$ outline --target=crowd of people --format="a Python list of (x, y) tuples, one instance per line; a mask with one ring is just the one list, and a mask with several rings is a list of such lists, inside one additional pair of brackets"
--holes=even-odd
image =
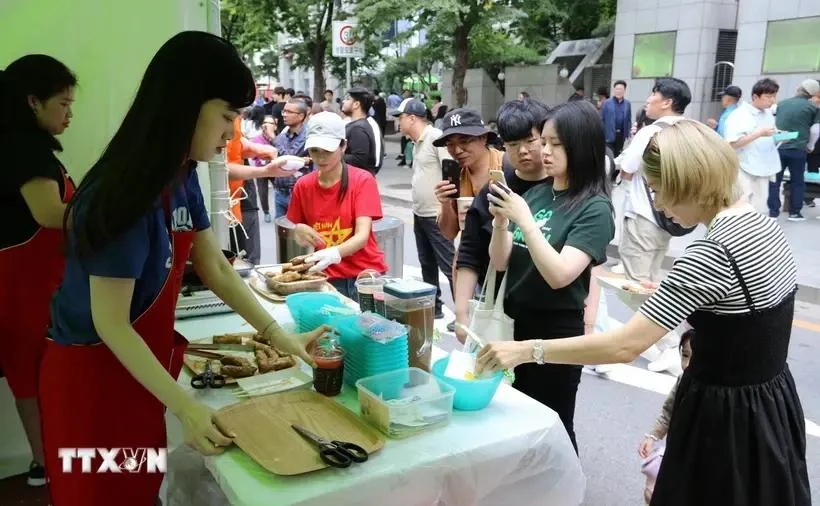
[[(171, 38), (150, 61), (133, 103), (103, 153), (76, 188), (54, 153), (62, 148), (56, 138), (69, 126), (77, 78), (63, 63), (44, 55), (25, 55), (0, 73), (0, 145), (11, 158), (3, 162), (13, 181), (0, 200), (13, 225), (0, 233), (0, 363), (14, 394), (34, 454), (28, 478), (33, 485), (50, 482), (51, 505), (116, 504), (125, 493), (135, 505), (155, 504), (162, 475), (146, 474), (97, 475), (63, 472), (58, 448), (165, 447), (164, 409), (181, 419), (187, 442), (206, 455), (221, 453), (233, 441), (208, 408), (176, 384), (184, 341), (174, 330), (174, 310), (186, 261), (190, 260), (203, 283), (279, 349), (311, 361), (306, 348), (328, 329), (305, 334), (289, 334), (263, 309), (227, 261), (212, 230), (194, 165), (226, 151), (232, 217), (248, 234), (235, 234), (234, 248), (259, 262), (258, 204), (266, 221), (286, 215), (300, 244), (315, 248), (311, 258), (340, 293), (356, 299), (355, 279), (363, 270), (385, 273), (388, 267), (373, 234), (373, 222), (383, 217), (376, 176), (384, 160), (383, 123), (373, 113), (380, 98), (405, 137), (412, 171), (414, 234), (424, 281), (439, 287), (439, 270), (450, 283), (456, 310), (455, 334), (463, 342), (474, 302), (490, 278), (510, 322), (509, 336), (486, 345), (478, 355), (478, 371), (514, 369), (513, 387), (556, 411), (575, 448), (574, 413), (582, 366), (630, 362), (653, 345), (661, 349), (660, 371), (673, 359), (685, 368), (662, 422), (640, 445), (641, 456), (651, 457), (653, 444), (665, 434), (667, 443), (657, 473), (650, 473), (646, 495), (653, 505), (726, 504), (809, 505), (804, 416), (787, 361), (797, 268), (778, 221), (760, 212), (759, 182), (746, 176), (769, 177), (746, 164), (774, 144), (766, 110), (775, 102), (776, 82), (764, 79), (753, 88), (751, 105), (737, 108), (712, 127), (683, 116), (692, 96), (686, 82), (676, 78), (658, 78), (644, 108), (646, 126), (634, 124), (623, 80), (599, 107), (576, 97), (553, 108), (527, 95), (501, 105), (492, 130), (476, 109), (439, 106), (434, 115), (420, 99), (384, 97), (360, 87), (349, 89), (337, 109), (330, 91), (319, 104), (308, 96), (277, 87), (272, 103), (258, 105), (253, 77), (232, 46), (218, 36), (186, 31)], [(611, 331), (600, 324), (602, 301), (595, 279), (616, 231), (616, 220), (621, 222), (620, 254), (626, 277), (657, 289), (625, 326)], [(777, 129), (799, 132), (797, 138), (780, 145), (777, 188), (785, 166), (791, 171), (792, 203), (803, 204), (797, 186), (805, 153), (816, 141), (820, 85), (805, 81), (794, 98), (778, 104)], [(708, 227), (665, 275), (660, 267), (671, 237), (690, 232), (698, 223)], [(612, 204), (612, 174), (628, 189), (625, 210)], [(34, 258), (42, 267), (34, 277), (19, 265)], [(444, 317), (439, 289), (435, 317)], [(682, 335), (688, 364), (679, 362)], [(444, 167), (453, 167), (453, 178), (444, 178)]]

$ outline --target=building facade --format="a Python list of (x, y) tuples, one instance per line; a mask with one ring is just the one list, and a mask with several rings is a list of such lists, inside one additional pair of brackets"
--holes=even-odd
[(754, 82), (765, 76), (777, 80), (781, 86), (781, 98), (789, 97), (803, 79), (820, 77), (820, 1), (814, 0), (618, 0), (616, 17), (612, 80), (623, 79), (628, 83), (627, 96), (638, 109), (648, 96), (657, 77), (670, 76), (682, 79), (688, 83), (692, 92), (692, 102), (686, 112), (686, 116), (702, 120), (720, 112), (718, 92), (731, 83), (740, 86), (746, 96)]

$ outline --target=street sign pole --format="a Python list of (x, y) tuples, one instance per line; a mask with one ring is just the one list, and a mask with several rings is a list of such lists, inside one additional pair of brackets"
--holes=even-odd
[(348, 91), (351, 87), (352, 74), (351, 65), (351, 58), (347, 56), (346, 61), (346, 88)]

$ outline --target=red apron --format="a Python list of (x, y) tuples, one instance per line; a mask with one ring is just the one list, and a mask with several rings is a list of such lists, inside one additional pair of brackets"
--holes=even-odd
[[(0, 363), (15, 399), (36, 398), (40, 363), (45, 345), (45, 337), (49, 322), (51, 297), (58, 287), (63, 275), (65, 264), (63, 253), (63, 230), (40, 227), (27, 242), (0, 250)], [(62, 202), (67, 204), (76, 188), (61, 165), (64, 187)]]
[[(166, 449), (165, 407), (130, 374), (105, 344), (64, 346), (47, 339), (40, 380), (40, 401), (47, 472), (50, 482), (51, 506), (109, 506), (113, 505), (154, 506), (163, 477), (163, 473), (149, 473), (146, 464), (137, 472), (129, 472), (124, 465), (120, 473), (96, 473), (103, 461), (98, 452), (91, 463), (92, 473), (81, 473), (81, 459), (74, 459), (70, 473), (63, 472), (63, 462), (58, 456), (59, 448), (83, 448)], [(164, 201), (167, 227), (171, 240), (172, 267), (160, 292), (148, 309), (133, 322), (133, 327), (172, 376), (177, 379), (182, 366), (182, 358), (187, 341), (174, 330), (175, 310), (183, 273), (194, 239), (195, 231), (174, 232), (171, 227), (170, 198), (165, 194)], [(120, 466), (127, 455), (121, 451), (116, 461)]]

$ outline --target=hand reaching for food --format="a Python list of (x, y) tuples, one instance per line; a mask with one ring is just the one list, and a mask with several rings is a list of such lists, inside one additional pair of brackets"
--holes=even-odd
[(316, 264), (308, 269), (308, 273), (313, 273), (323, 271), (331, 265), (340, 263), (342, 259), (340, 251), (338, 247), (330, 247), (318, 251), (308, 256), (306, 262)]

